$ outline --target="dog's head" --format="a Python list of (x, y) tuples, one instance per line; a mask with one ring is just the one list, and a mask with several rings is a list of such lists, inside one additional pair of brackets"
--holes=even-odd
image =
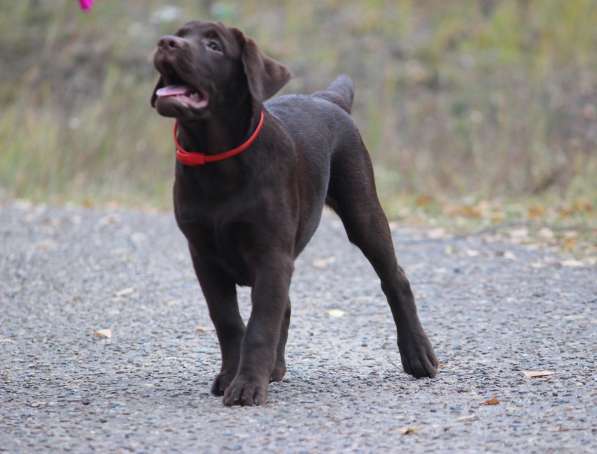
[(200, 120), (208, 117), (215, 112), (236, 104), (239, 99), (250, 97), (252, 104), (260, 103), (272, 96), (288, 82), (290, 74), (286, 67), (264, 55), (253, 41), (236, 28), (229, 28), (220, 23), (194, 21), (186, 24), (173, 35), (163, 36), (158, 42), (154, 57), (154, 65), (161, 75), (151, 96), (151, 104), (163, 116), (189, 120)]

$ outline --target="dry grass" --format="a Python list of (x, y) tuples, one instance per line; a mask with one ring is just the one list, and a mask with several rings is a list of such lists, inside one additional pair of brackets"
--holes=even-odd
[[(83, 15), (72, 0), (1, 1), (0, 30), (0, 187), (9, 196), (94, 203), (111, 200), (138, 205), (164, 207), (170, 204), (172, 153), (169, 122), (156, 116), (147, 102), (156, 77), (149, 60), (157, 36), (174, 29), (186, 18), (215, 18), (241, 27), (263, 44), (264, 49), (289, 65), (296, 76), (285, 91), (306, 92), (322, 88), (340, 72), (350, 73), (357, 85), (355, 115), (376, 163), (379, 189), (391, 214), (400, 215), (399, 202), (431, 214), (464, 197), (463, 206), (483, 200), (534, 200), (528, 203), (563, 207), (580, 202), (594, 207), (597, 200), (597, 35), (597, 1), (589, 0), (383, 1), (379, 0), (265, 1), (133, 1), (101, 0), (91, 14)], [(422, 208), (415, 201), (423, 196), (435, 203)]]

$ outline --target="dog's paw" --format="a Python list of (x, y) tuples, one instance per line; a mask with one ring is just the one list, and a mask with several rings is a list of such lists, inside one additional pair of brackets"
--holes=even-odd
[(237, 376), (227, 388), (225, 391), (223, 402), (225, 406), (240, 405), (245, 406), (262, 405), (266, 403), (267, 399), (267, 383), (261, 383), (259, 380), (251, 379), (247, 377)]
[(439, 364), (436, 358), (430, 342), (424, 332), (421, 330), (414, 333), (405, 333), (399, 334), (398, 344), (402, 363), (405, 372), (417, 378), (429, 377), (432, 378), (436, 376)]
[(215, 378), (212, 384), (211, 393), (215, 396), (223, 396), (227, 387), (229, 386), (232, 381), (234, 377), (234, 373), (220, 372)]
[(282, 381), (285, 375), (287, 370), (285, 365), (277, 365), (273, 370), (270, 377), (270, 382), (275, 382)]

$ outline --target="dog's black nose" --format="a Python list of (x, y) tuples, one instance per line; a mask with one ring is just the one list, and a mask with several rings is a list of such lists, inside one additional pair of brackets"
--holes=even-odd
[(158, 47), (165, 50), (182, 48), (184, 43), (183, 39), (179, 37), (171, 35), (164, 35), (158, 42)]

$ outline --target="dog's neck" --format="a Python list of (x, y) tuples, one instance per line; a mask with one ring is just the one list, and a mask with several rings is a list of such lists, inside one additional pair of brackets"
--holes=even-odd
[(260, 108), (247, 97), (234, 103), (229, 103), (226, 107), (219, 109), (214, 109), (208, 118), (198, 121), (179, 121), (179, 142), (186, 151), (197, 151), (207, 154), (214, 154), (221, 153), (236, 147), (243, 143), (256, 127), (259, 117)]

